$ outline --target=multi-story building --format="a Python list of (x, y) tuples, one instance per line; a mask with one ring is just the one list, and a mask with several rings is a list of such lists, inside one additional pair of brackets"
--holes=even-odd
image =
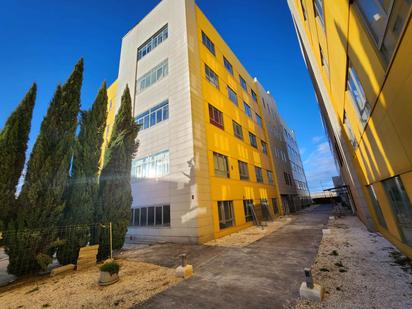
[(162, 240), (197, 243), (220, 237), (252, 225), (252, 205), (272, 215), (283, 213), (276, 182), (275, 172), (267, 129), (262, 117), (262, 101), (257, 84), (197, 6), (193, 0), (163, 0), (144, 18), (123, 37), (118, 78), (108, 91), (109, 104), (114, 104), (109, 111), (107, 134), (109, 139), (115, 113), (119, 107), (121, 95), (127, 84), (131, 92), (134, 116), (141, 127), (138, 137), (140, 143), (137, 155), (132, 164), (132, 189), (133, 201), (130, 226), (127, 236), (129, 240)]
[(283, 207), (285, 213), (293, 212), (302, 208), (310, 204), (311, 200), (303, 167), (295, 135), (293, 130), (289, 129), (279, 113), (277, 107), (277, 105), (272, 95), (264, 89), (260, 83), (257, 80), (258, 88), (262, 101), (263, 107), (263, 117), (266, 125), (273, 157), (279, 193)]
[(369, 0), (288, 0), (302, 50), (317, 96), (324, 123), (330, 138), (330, 143), (343, 179), (353, 200), (358, 216), (370, 228), (374, 227), (408, 256), (412, 258), (412, 134), (411, 130), (412, 108), (412, 27), (411, 18), (412, 2), (408, 0), (373, 1)]

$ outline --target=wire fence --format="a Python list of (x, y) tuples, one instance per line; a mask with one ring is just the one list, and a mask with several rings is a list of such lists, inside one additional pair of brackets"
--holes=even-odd
[(10, 274), (16, 276), (21, 276), (31, 274), (47, 273), (56, 267), (71, 264), (78, 265), (81, 261), (85, 260), (82, 256), (82, 252), (88, 252), (87, 260), (97, 262), (112, 257), (112, 236), (111, 223), (106, 224), (95, 223), (89, 224), (47, 227), (34, 229), (12, 230), (0, 231), (0, 274)]

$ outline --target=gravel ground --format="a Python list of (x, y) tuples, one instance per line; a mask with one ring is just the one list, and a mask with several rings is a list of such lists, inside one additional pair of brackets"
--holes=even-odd
[(128, 308), (133, 305), (138, 304), (173, 285), (177, 284), (180, 280), (175, 277), (175, 270), (146, 263), (120, 259), (116, 261), (122, 266), (119, 275), (120, 279), (117, 283), (104, 287), (98, 285), (99, 270), (97, 266), (81, 271), (70, 272), (52, 277), (45, 277), (37, 281), (9, 287), (0, 294), (0, 308), (43, 308), (47, 307), (54, 308)]
[(320, 248), (312, 269), (315, 282), (321, 284), (325, 289), (325, 297), (322, 303), (312, 303), (306, 300), (300, 300), (295, 308), (386, 308), (412, 308), (412, 265), (408, 259), (400, 254), (398, 250), (379, 234), (368, 232), (362, 223), (356, 217), (351, 216), (329, 221), (329, 233), (324, 233)]
[(216, 246), (237, 248), (241, 248), (246, 246), (268, 235), (277, 230), (281, 227), (291, 222), (292, 219), (287, 217), (281, 217), (283, 218), (278, 218), (273, 221), (267, 222), (267, 226), (261, 227), (254, 225), (250, 227), (235, 233), (230, 234), (226, 236), (210, 241), (204, 244), (208, 246)]

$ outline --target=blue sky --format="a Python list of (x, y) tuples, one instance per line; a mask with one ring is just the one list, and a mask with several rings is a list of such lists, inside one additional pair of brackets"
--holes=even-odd
[[(38, 86), (38, 94), (32, 124), (29, 146), (31, 148), (39, 131), (40, 125), (57, 84), (64, 81), (70, 73), (77, 60), (82, 56), (85, 61), (85, 73), (82, 94), (82, 107), (88, 109), (104, 79), (110, 84), (117, 78), (121, 40), (122, 36), (157, 4), (160, 0), (114, 0), (50, 1), (18, 0), (20, 1), (1, 1), (0, 8), (0, 66), (2, 73), (0, 85), (0, 128), (2, 128), (8, 116), (20, 101), (34, 80)], [(331, 176), (337, 175), (320, 119), (319, 111), (310, 79), (303, 61), (286, 1), (262, 0), (197, 0), (198, 4), (252, 76), (256, 76), (264, 86), (276, 99), (280, 112), (288, 124), (296, 132), (311, 192), (331, 186)]]

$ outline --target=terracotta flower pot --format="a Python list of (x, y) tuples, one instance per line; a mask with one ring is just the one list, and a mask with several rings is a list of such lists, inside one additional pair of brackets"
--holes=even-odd
[(99, 285), (104, 286), (112, 284), (118, 281), (119, 280), (119, 276), (118, 273), (116, 273), (110, 274), (109, 272), (101, 271), (100, 272)]

